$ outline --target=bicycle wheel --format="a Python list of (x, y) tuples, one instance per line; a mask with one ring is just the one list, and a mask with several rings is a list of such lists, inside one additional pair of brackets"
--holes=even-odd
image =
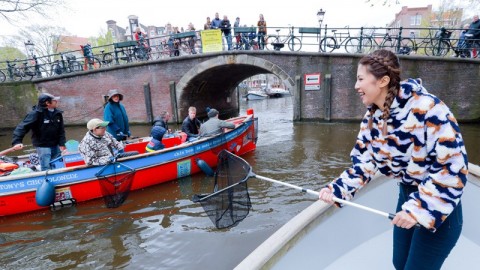
[(123, 50), (117, 52), (118, 62), (120, 64), (125, 64), (132, 61), (132, 60), (129, 54)]
[(35, 69), (33, 67), (27, 66), (25, 68), (24, 66), (23, 72), (23, 76), (25, 80), (32, 80), (32, 79), (35, 74)]
[(431, 41), (430, 54), (432, 56), (445, 56), (448, 52), (450, 50), (449, 45), (445, 40), (442, 40), (436, 39)]
[(0, 82), (5, 82), (6, 78), (6, 76), (4, 72), (0, 70)]
[(272, 37), (268, 37), (265, 41), (265, 46), (267, 50), (272, 50), (273, 52), (274, 48), (274, 44), (276, 44), (280, 43), (278, 38), (274, 36), (270, 36)]
[(113, 64), (114, 58), (113, 54), (111, 53), (105, 53), (103, 56), (103, 62), (105, 66), (109, 66)]
[(291, 52), (292, 51), (300, 51), (301, 47), (302, 49), (302, 44), (301, 40), (297, 37), (292, 37), (288, 42), (288, 46)]
[(88, 70), (99, 69), (101, 67), (101, 63), (99, 59), (95, 57), (87, 59), (87, 68)]
[(415, 44), (412, 39), (408, 38), (402, 38), (400, 43), (400, 47), (397, 53), (400, 54), (405, 55), (409, 55), (414, 50), (415, 46)]
[(71, 61), (69, 64), (69, 71), (67, 72), (78, 72), (83, 70), (83, 68), (81, 64), (79, 63), (81, 62), (75, 61)]
[(24, 76), (24, 72), (21, 70), (17, 68), (15, 68), (13, 72), (13, 80), (16, 81), (20, 81), (22, 80)]
[(373, 51), (374, 48), (373, 41), (371, 38), (367, 37), (362, 37), (361, 46), (361, 48), (359, 48), (359, 53), (367, 54)]
[(51, 76), (57, 76), (62, 74), (63, 72), (63, 68), (58, 64), (53, 64), (51, 67), (51, 73), (50, 71)]
[(394, 45), (393, 39), (389, 38), (391, 39), (386, 39), (380, 44), (380, 48), (383, 49), (391, 51), (395, 53), (396, 49)]
[(148, 55), (146, 51), (143, 47), (139, 47), (134, 50), (134, 57), (138, 60), (148, 60)]
[(320, 50), (323, 52), (331, 52), (337, 48), (337, 44), (336, 40), (332, 37), (324, 37), (320, 42)]
[(345, 51), (348, 53), (362, 53), (363, 47), (360, 46), (360, 40), (357, 38), (351, 38), (347, 40), (345, 44)]

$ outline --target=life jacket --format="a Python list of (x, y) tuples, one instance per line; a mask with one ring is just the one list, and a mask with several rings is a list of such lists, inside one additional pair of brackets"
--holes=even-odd
[(5, 162), (4, 163), (0, 163), (0, 171), (3, 172), (11, 171), (18, 168), (19, 167), (18, 164), (13, 163), (9, 163)]

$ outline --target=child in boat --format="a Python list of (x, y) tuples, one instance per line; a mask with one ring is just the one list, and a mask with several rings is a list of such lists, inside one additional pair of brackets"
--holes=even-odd
[(162, 139), (167, 130), (164, 128), (160, 126), (154, 126), (151, 131), (151, 137), (152, 137), (151, 141), (147, 144), (146, 149), (147, 152), (151, 152), (165, 148), (164, 144), (162, 143)]

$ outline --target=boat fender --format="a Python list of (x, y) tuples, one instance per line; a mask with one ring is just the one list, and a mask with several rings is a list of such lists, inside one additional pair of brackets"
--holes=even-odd
[(47, 179), (45, 179), (45, 180), (37, 189), (35, 197), (36, 201), (36, 203), (40, 206), (47, 206), (51, 205), (54, 201), (55, 197), (55, 188), (53, 184)]
[(203, 160), (199, 158), (196, 158), (195, 160), (198, 166), (207, 176), (212, 177), (214, 176), (214, 172), (210, 166)]

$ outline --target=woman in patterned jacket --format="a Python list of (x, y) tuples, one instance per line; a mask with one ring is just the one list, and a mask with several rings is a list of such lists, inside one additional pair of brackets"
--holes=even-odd
[[(360, 59), (358, 67), (355, 88), (363, 103), (368, 109), (362, 121), (355, 145), (351, 153), (353, 165), (327, 186), (320, 191), (319, 198), (328, 203), (334, 203), (333, 197), (350, 200), (359, 189), (370, 181), (377, 171), (398, 180), (400, 188), (396, 215), (393, 219), (394, 231), (393, 263), (396, 269), (439, 269), (456, 243), (461, 233), (463, 221), (462, 217), (461, 198), (467, 179), (467, 157), (462, 137), (456, 119), (446, 105), (434, 95), (428, 93), (419, 80), (400, 81), (400, 67), (398, 58), (392, 52), (385, 50), (378, 50)], [(413, 228), (418, 223), (421, 228)]]
[(105, 165), (112, 161), (112, 158), (115, 156), (115, 152), (123, 152), (124, 147), (122, 143), (116, 140), (110, 133), (106, 132), (106, 128), (110, 122), (104, 121), (100, 119), (94, 118), (87, 123), (87, 127), (88, 131), (82, 140), (79, 145), (79, 151), (84, 160), (87, 165)]

